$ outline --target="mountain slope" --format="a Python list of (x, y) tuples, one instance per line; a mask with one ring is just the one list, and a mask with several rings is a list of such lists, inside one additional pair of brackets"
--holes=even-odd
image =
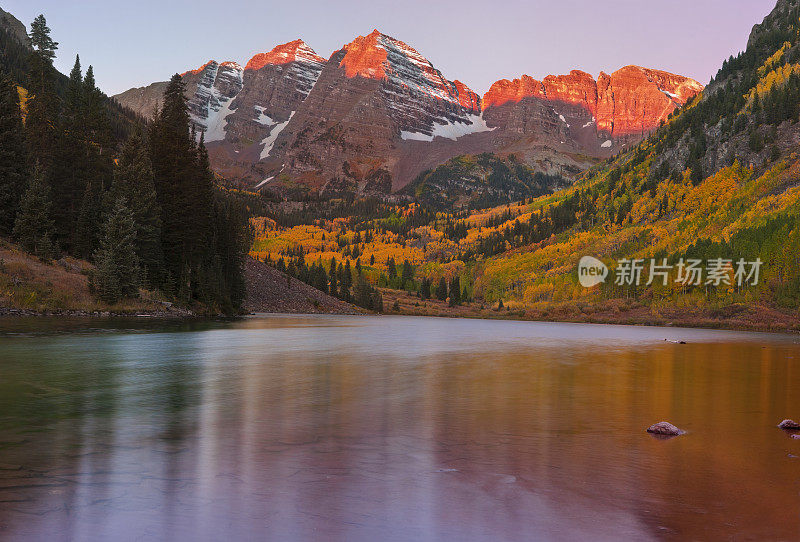
[[(0, 9), (0, 74), (7, 73), (17, 85), (24, 89), (28, 87), (28, 75), (30, 71), (30, 60), (32, 51), (25, 25), (11, 14)], [(103, 94), (102, 99), (105, 105), (113, 135), (116, 141), (120, 141), (125, 138), (140, 120), (134, 112), (120, 105)], [(55, 90), (63, 99), (68, 83), (68, 76), (55, 71)]]
[(524, 199), (541, 196), (566, 187), (572, 184), (562, 177), (548, 175), (535, 170), (518, 161), (514, 155), (504, 158), (487, 153), (474, 156), (462, 156), (454, 158), (432, 170), (424, 172), (399, 192), (414, 196), (416, 201), (423, 205), (437, 210), (460, 209), (481, 209)]

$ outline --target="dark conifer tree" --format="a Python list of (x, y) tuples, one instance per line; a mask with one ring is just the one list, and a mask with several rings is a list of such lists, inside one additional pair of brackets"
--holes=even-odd
[[(162, 248), (165, 274), (164, 287), (186, 301), (197, 300), (229, 312), (237, 310), (244, 296), (244, 283), (243, 266), (248, 247), (249, 232), (246, 212), (221, 196), (215, 195), (214, 180), (202, 134), (199, 143), (195, 143), (189, 117), (184, 84), (180, 75), (175, 74), (169, 83), (165, 92), (163, 106), (151, 125), (149, 143), (155, 189), (162, 216)], [(304, 265), (295, 269), (302, 281), (308, 274), (308, 267)]]
[(28, 186), (22, 197), (13, 232), (13, 236), (24, 249), (44, 259), (50, 259), (55, 257), (56, 252), (53, 241), (52, 205), (49, 186), (45, 180), (42, 168), (37, 164)]
[(57, 138), (57, 132), (55, 124), (59, 111), (59, 102), (55, 88), (55, 72), (53, 61), (58, 44), (50, 36), (50, 30), (43, 15), (39, 15), (32, 23), (30, 37), (33, 49), (30, 62), (31, 71), (29, 80), (30, 84), (25, 125), (32, 157), (40, 165), (40, 173), (47, 182), (51, 182), (51, 177)]
[(74, 243), (73, 252), (78, 258), (90, 259), (99, 246), (102, 226), (103, 208), (103, 193), (100, 181), (89, 181), (85, 188), (80, 204), (77, 220), (74, 229)]
[(422, 282), (420, 289), (420, 297), (424, 300), (430, 299), (432, 295), (432, 288), (431, 279), (425, 278)]
[[(85, 129), (85, 104), (82, 74), (79, 57), (76, 57), (62, 104), (60, 121), (58, 126), (53, 169), (51, 173), (51, 183), (54, 202), (58, 202), (54, 209), (54, 216), (57, 240), (68, 252), (76, 253), (76, 226), (87, 187), (87, 156), (88, 150)], [(84, 258), (91, 254), (92, 250), (85, 254), (79, 254)]]
[(444, 277), (441, 277), (435, 292), (437, 299), (444, 301), (447, 299), (447, 283)]
[(105, 96), (96, 86), (92, 65), (89, 66), (83, 80), (84, 121), (85, 125), (84, 130), (86, 142), (85, 161), (86, 180), (101, 183), (103, 189), (107, 189), (113, 174), (114, 163), (113, 156), (116, 147), (114, 140)]
[(450, 281), (449, 288), (449, 306), (456, 306), (461, 304), (461, 292), (460, 281), (459, 277), (455, 277)]
[(138, 295), (139, 278), (139, 270), (135, 250), (136, 225), (132, 214), (121, 197), (115, 204), (104, 225), (100, 249), (95, 256), (97, 266), (94, 278), (95, 287), (101, 299), (108, 303), (114, 303), (123, 298), (134, 297)]
[(338, 284), (336, 269), (335, 260), (332, 259), (329, 275), (329, 291), (331, 296), (338, 297), (340, 294)]
[(404, 260), (402, 268), (402, 275), (401, 275), (404, 286), (408, 282), (413, 281), (415, 273), (413, 267), (408, 260)]
[(111, 202), (124, 198), (134, 218), (136, 225), (136, 254), (143, 272), (143, 285), (154, 286), (160, 284), (163, 261), (161, 242), (161, 210), (156, 197), (153, 172), (148, 149), (143, 134), (137, 130), (128, 140), (123, 147), (114, 172), (112, 186), (108, 196)]
[(18, 89), (10, 78), (4, 77), (0, 79), (0, 235), (11, 235), (19, 207), (20, 198), (28, 183), (27, 150), (20, 108)]
[(225, 314), (235, 314), (245, 299), (246, 293), (246, 283), (244, 271), (245, 261), (252, 242), (252, 231), (246, 226), (248, 217), (246, 209), (240, 207), (233, 201), (218, 195), (214, 203), (215, 254), (214, 259), (217, 264), (215, 278), (218, 282), (219, 296), (218, 304)]
[(156, 190), (162, 210), (162, 240), (165, 268), (175, 282), (175, 289), (179, 296), (185, 299), (195, 298), (198, 291), (201, 265), (208, 262), (202, 256), (206, 254), (212, 239), (210, 224), (210, 180), (207, 171), (200, 171), (204, 156), (199, 156), (195, 145), (191, 138), (185, 86), (180, 75), (175, 74), (165, 90), (163, 106), (158, 116), (151, 125), (150, 141), (151, 155)]

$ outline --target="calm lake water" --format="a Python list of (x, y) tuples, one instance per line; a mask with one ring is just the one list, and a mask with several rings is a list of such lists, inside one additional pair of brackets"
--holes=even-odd
[[(695, 540), (800, 540), (800, 442), (774, 426), (786, 417), (800, 418), (800, 336), (675, 329), (388, 317), (272, 316), (229, 322), (184, 324), (147, 321), (0, 320), (0, 540), (360, 541)], [(667, 419), (689, 433), (668, 441), (653, 439), (644, 428)]]

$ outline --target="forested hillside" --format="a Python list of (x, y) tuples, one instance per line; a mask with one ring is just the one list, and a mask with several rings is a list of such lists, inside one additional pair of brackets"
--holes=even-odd
[(506, 158), (490, 153), (485, 153), (475, 156), (466, 155), (454, 158), (432, 170), (423, 172), (399, 193), (411, 195), (421, 204), (438, 210), (461, 209), (480, 209), (551, 193), (556, 190), (569, 186), (572, 182), (558, 175), (549, 175), (533, 169), (520, 161), (512, 154)]
[(248, 244), (247, 211), (216, 187), (205, 147), (190, 130), (189, 116), (180, 76), (174, 77), (167, 89), (164, 104), (155, 119), (147, 126), (109, 100), (97, 87), (91, 65), (84, 72), (78, 57), (68, 78), (55, 71), (53, 63), (58, 47), (43, 16), (35, 18), (27, 40), (1, 26), (2, 49), (0, 80), (0, 236), (11, 239), (44, 262), (68, 256), (90, 261), (94, 266), (87, 271), (95, 294), (108, 305), (139, 296), (143, 288), (203, 311), (237, 313), (245, 295), (243, 264)]

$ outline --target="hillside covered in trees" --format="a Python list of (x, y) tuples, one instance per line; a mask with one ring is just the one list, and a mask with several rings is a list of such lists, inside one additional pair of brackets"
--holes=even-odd
[(108, 305), (139, 296), (144, 289), (202, 312), (236, 314), (240, 309), (245, 293), (243, 264), (249, 242), (246, 210), (216, 186), (203, 142), (191, 132), (181, 76), (174, 76), (166, 91), (164, 106), (148, 126), (107, 98), (97, 87), (91, 65), (84, 71), (78, 57), (68, 78), (58, 73), (52, 65), (58, 47), (43, 16), (35, 18), (27, 38), (0, 26), (0, 122), (0, 234), (46, 262), (69, 256), (93, 263), (86, 271), (95, 295)]

